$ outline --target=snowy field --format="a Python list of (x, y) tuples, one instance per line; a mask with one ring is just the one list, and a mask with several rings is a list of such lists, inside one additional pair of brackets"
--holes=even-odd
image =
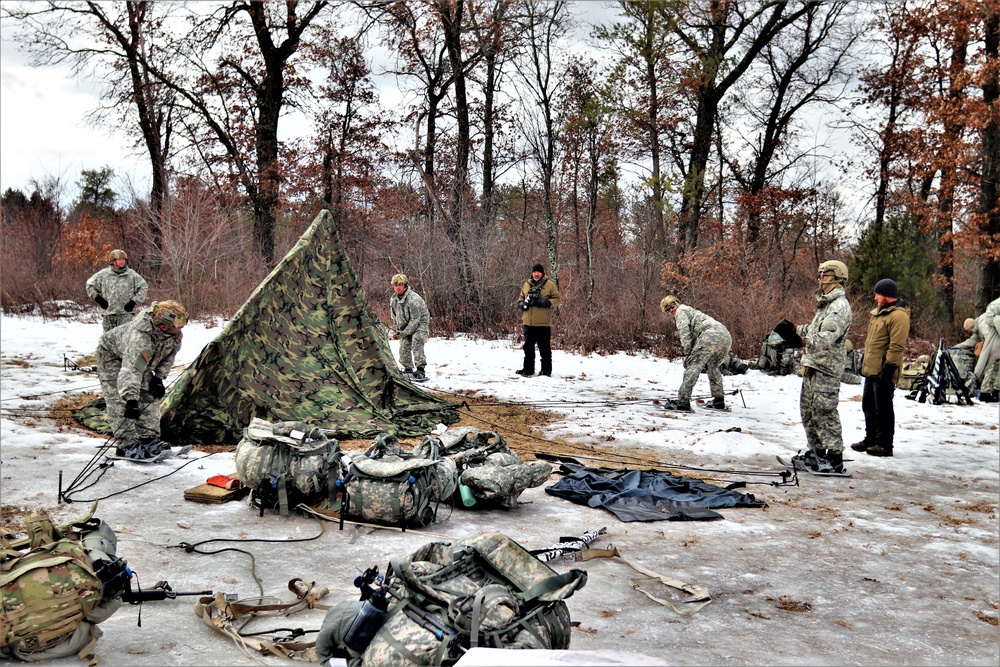
[[(622, 523), (605, 511), (577, 506), (532, 488), (516, 511), (456, 511), (425, 531), (339, 530), (329, 522), (316, 540), (287, 543), (246, 542), (266, 594), (290, 600), (286, 581), (295, 576), (331, 587), (328, 601), (357, 596), (351, 584), (359, 569), (405, 555), (430, 540), (501, 531), (530, 548), (547, 547), (562, 536), (608, 527), (598, 546), (614, 543), (629, 560), (712, 591), (714, 602), (688, 618), (655, 604), (628, 584), (635, 573), (619, 561), (598, 560), (571, 565), (589, 570), (588, 585), (569, 599), (575, 649), (636, 652), (675, 664), (827, 664), (1000, 665), (1000, 545), (998, 525), (1000, 412), (996, 404), (931, 406), (910, 401), (896, 391), (896, 457), (887, 460), (849, 452), (851, 480), (802, 475), (797, 486), (750, 485), (746, 490), (769, 504), (768, 508), (723, 510), (725, 521)], [(233, 453), (202, 454), (146, 466), (119, 461), (72, 504), (56, 502), (60, 470), (67, 484), (91, 459), (104, 440), (47, 418), (48, 408), (68, 394), (98, 390), (96, 374), (64, 369), (64, 360), (92, 355), (102, 328), (94, 321), (3, 316), (0, 320), (0, 494), (6, 516), (45, 507), (59, 523), (85, 515), (90, 500), (149, 483), (100, 501), (97, 512), (119, 534), (119, 551), (146, 587), (165, 578), (178, 590), (214, 589), (255, 596), (250, 557), (235, 551), (208, 556), (176, 548), (214, 538), (299, 540), (319, 534), (319, 522), (303, 517), (258, 516), (242, 502), (208, 506), (184, 501), (181, 492), (215, 474), (235, 472)], [(741, 471), (777, 471), (775, 456), (789, 457), (806, 445), (798, 411), (799, 377), (770, 377), (757, 371), (725, 379), (732, 412), (665, 413), (652, 402), (675, 395), (683, 373), (680, 361), (622, 354), (582, 356), (554, 350), (552, 378), (519, 378), (521, 351), (509, 342), (430, 338), (427, 349), (430, 391), (465, 392), (540, 408), (555, 417), (541, 437), (557, 437), (616, 451), (639, 452), (662, 463)], [(249, 665), (255, 662), (193, 616), (189, 598), (144, 604), (139, 628), (134, 607), (124, 607), (105, 623), (97, 651), (105, 665)], [(847, 444), (862, 438), (861, 387), (843, 384), (840, 409)], [(220, 329), (192, 321), (186, 328), (177, 364), (189, 364)], [(320, 627), (321, 611), (292, 618), (260, 620), (261, 627)], [(210, 551), (235, 545), (217, 542), (201, 548)], [(709, 393), (704, 375), (694, 394)], [(732, 472), (726, 479), (762, 480)], [(48, 663), (75, 666), (75, 658)], [(266, 664), (293, 664), (268, 657)]]

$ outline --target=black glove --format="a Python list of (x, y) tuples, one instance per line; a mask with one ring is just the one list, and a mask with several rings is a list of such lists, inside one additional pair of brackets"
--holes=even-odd
[(127, 419), (131, 419), (136, 420), (142, 415), (138, 405), (138, 400), (132, 399), (126, 402), (124, 413), (124, 417)]
[(150, 395), (157, 399), (162, 398), (165, 394), (165, 388), (163, 382), (160, 378), (153, 376), (149, 382), (149, 391)]
[(551, 304), (550, 300), (546, 299), (538, 299), (534, 305), (541, 308), (550, 308)]
[(132, 312), (135, 306), (136, 305), (134, 301), (130, 299), (124, 306), (124, 310), (128, 312)]
[(896, 371), (898, 367), (896, 365), (886, 362), (883, 365), (879, 374), (879, 380), (888, 383), (892, 383)]
[(772, 330), (779, 335), (785, 342), (788, 347), (798, 348), (803, 347), (803, 341), (797, 332), (794, 324), (786, 319), (782, 319)]
[(102, 309), (107, 309), (109, 305), (108, 301), (101, 295), (97, 295), (94, 300)]

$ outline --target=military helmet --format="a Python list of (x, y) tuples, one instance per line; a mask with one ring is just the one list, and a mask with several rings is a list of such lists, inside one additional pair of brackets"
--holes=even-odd
[(391, 285), (408, 285), (408, 278), (405, 274), (399, 273), (393, 276), (391, 280)]
[(672, 295), (670, 295), (663, 298), (660, 303), (660, 307), (661, 311), (666, 312), (676, 304), (679, 305), (680, 303), (678, 299)]
[(118, 259), (123, 259), (127, 261), (128, 259), (127, 253), (123, 250), (119, 249), (115, 249), (110, 252), (109, 257), (109, 263), (114, 261)]
[(152, 322), (157, 325), (163, 324), (171, 328), (181, 328), (188, 322), (188, 314), (185, 308), (180, 302), (173, 300), (167, 300), (152, 303), (150, 309)]
[(825, 272), (832, 271), (837, 281), (842, 282), (846, 282), (848, 279), (848, 269), (845, 263), (835, 260), (829, 260), (820, 264), (818, 270), (819, 276), (822, 277)]

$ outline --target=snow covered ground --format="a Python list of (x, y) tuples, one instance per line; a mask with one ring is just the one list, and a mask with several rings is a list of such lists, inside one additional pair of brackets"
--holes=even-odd
[[(266, 593), (289, 600), (286, 582), (295, 576), (330, 586), (332, 600), (357, 596), (350, 583), (359, 569), (407, 554), (432, 539), (502, 531), (529, 548), (547, 547), (560, 537), (608, 526), (602, 544), (614, 543), (629, 560), (712, 591), (714, 602), (688, 618), (651, 602), (628, 584), (636, 573), (617, 560), (554, 564), (554, 568), (584, 567), (591, 578), (567, 603), (580, 628), (573, 633), (573, 649), (627, 651), (658, 657), (672, 664), (1000, 664), (1000, 530), (998, 526), (1000, 413), (997, 404), (931, 406), (910, 401), (896, 392), (896, 457), (887, 460), (850, 453), (851, 480), (803, 476), (798, 486), (751, 486), (745, 489), (768, 503), (768, 508), (723, 510), (725, 521), (622, 524), (605, 511), (574, 505), (533, 488), (516, 511), (467, 512), (458, 510), (425, 531), (339, 530), (330, 522), (317, 540), (289, 543), (247, 542)], [(539, 407), (555, 418), (541, 435), (646, 455), (662, 463), (744, 471), (777, 471), (775, 456), (789, 457), (805, 445), (798, 413), (799, 377), (771, 377), (756, 371), (726, 379), (732, 412), (665, 413), (652, 402), (675, 395), (683, 372), (680, 361), (625, 354), (584, 356), (555, 350), (552, 378), (519, 378), (521, 351), (509, 342), (432, 338), (427, 344), (429, 391), (461, 392)], [(319, 523), (303, 517), (258, 516), (244, 504), (204, 505), (183, 501), (181, 492), (215, 474), (235, 472), (232, 453), (193, 456), (145, 466), (119, 461), (77, 500), (101, 497), (147, 482), (145, 486), (100, 501), (97, 512), (119, 534), (119, 551), (146, 586), (167, 578), (176, 590), (224, 590), (246, 596), (256, 595), (249, 556), (236, 552), (202, 556), (175, 547), (212, 538), (290, 540), (316, 536)], [(3, 316), (0, 320), (0, 495), (6, 517), (45, 507), (59, 523), (84, 515), (88, 502), (57, 503), (60, 470), (66, 485), (90, 460), (104, 440), (46, 417), (49, 407), (69, 393), (99, 390), (95, 374), (64, 369), (64, 363), (93, 353), (102, 327), (94, 321)], [(195, 618), (188, 599), (144, 604), (140, 629), (133, 608), (123, 608), (104, 624), (97, 650), (105, 664), (160, 665), (246, 665), (254, 662)], [(844, 385), (840, 409), (846, 443), (864, 435), (859, 386)], [(221, 328), (193, 321), (186, 328), (178, 364), (190, 363)], [(297, 618), (260, 621), (262, 627), (320, 627), (321, 611)], [(704, 376), (694, 393), (709, 393)], [(733, 472), (727, 479), (762, 480)], [(215, 551), (233, 544), (217, 543), (202, 548)], [(74, 658), (49, 664), (78, 664)]]

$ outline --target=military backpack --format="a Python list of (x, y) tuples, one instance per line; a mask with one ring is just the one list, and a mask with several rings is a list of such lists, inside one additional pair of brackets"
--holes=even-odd
[(277, 508), (283, 515), (300, 503), (311, 505), (327, 500), (334, 506), (333, 498), (339, 493), (342, 476), (340, 461), (342, 456), (338, 441), (330, 436), (330, 431), (312, 427), (301, 421), (271, 423), (255, 417), (244, 431), (244, 436), (236, 448), (236, 467), (241, 483), (251, 490), (251, 504), (261, 510)]
[(404, 451), (395, 436), (382, 432), (364, 454), (352, 456), (345, 481), (347, 495), (345, 516), (363, 521), (413, 527), (424, 526), (435, 521), (439, 503), (450, 499), (456, 488), (456, 469), (453, 460), (439, 457), (437, 445), (432, 438), (427, 438), (412, 452)]
[(87, 657), (102, 632), (96, 626), (112, 615), (121, 606), (120, 593), (127, 580), (110, 566), (119, 562), (114, 556), (117, 541), (113, 533), (103, 521), (93, 520), (70, 526), (62, 534), (43, 511), (26, 518), (29, 536), (20, 547), (4, 537), (0, 560), (0, 650), (22, 660), (31, 661), (65, 657), (76, 654), (81, 660)]
[(467, 649), (478, 646), (511, 649), (568, 649), (570, 642), (571, 618), (564, 600), (586, 584), (587, 572), (576, 568), (560, 575), (503, 534), (486, 534), (455, 542), (427, 544), (403, 560), (391, 560), (379, 592), (386, 595), (385, 614), (376, 620), (381, 624), (361, 645), (350, 640), (365, 607), (351, 600), (332, 607), (317, 640), (318, 658), (348, 657), (348, 664), (375, 667), (402, 665), (452, 665)]

